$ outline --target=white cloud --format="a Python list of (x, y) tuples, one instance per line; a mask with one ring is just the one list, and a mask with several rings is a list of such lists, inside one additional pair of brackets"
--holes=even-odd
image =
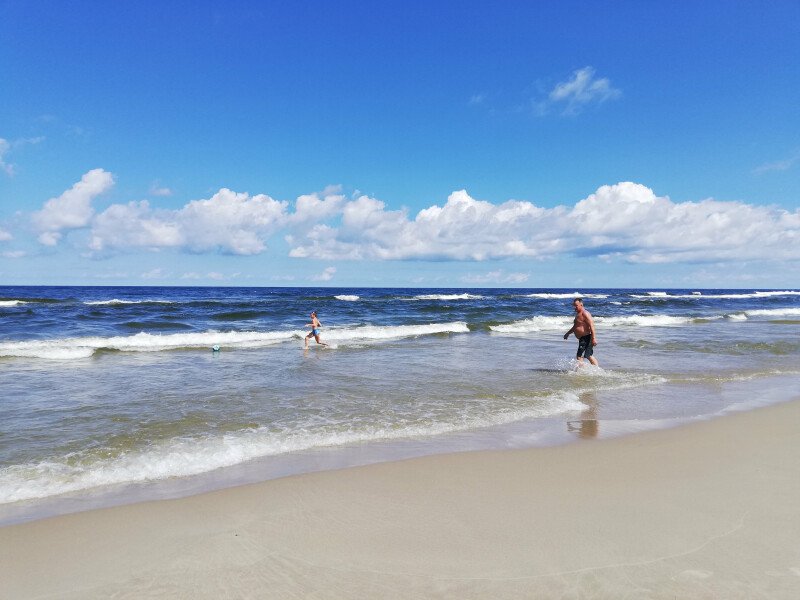
[(203, 274), (192, 272), (182, 274), (181, 279), (190, 280), (206, 280), (221, 281), (235, 279), (241, 276), (241, 273), (236, 273), (228, 275), (218, 272), (210, 272)]
[(12, 239), (13, 239), (13, 237), (11, 233), (1, 228), (0, 229), (0, 242), (4, 241), (8, 241)]
[(153, 210), (147, 201), (133, 202), (126, 205), (113, 205), (97, 216), (92, 223), (90, 247), (95, 252), (112, 249), (143, 248), (152, 249), (180, 247), (195, 252), (203, 252), (219, 249), (233, 254), (250, 255), (261, 253), (266, 249), (265, 239), (285, 223), (286, 203), (277, 201), (263, 194), (252, 196), (223, 188), (209, 199), (191, 201), (179, 210)]
[(28, 254), (23, 251), (4, 251), (2, 254), (3, 258), (16, 259), (24, 257)]
[(156, 183), (151, 186), (151, 187), (148, 193), (152, 196), (163, 197), (168, 197), (174, 195), (171, 189), (167, 187), (161, 186)]
[[(326, 260), (437, 260), (482, 261), (502, 259), (547, 259), (566, 256), (596, 257), (606, 261), (624, 261), (640, 263), (768, 261), (800, 260), (800, 208), (792, 212), (773, 207), (710, 199), (677, 203), (633, 181), (604, 186), (575, 204), (544, 208), (527, 201), (511, 200), (498, 204), (473, 198), (464, 190), (454, 191), (443, 205), (433, 205), (411, 214), (406, 210), (393, 210), (382, 201), (363, 194), (348, 200), (337, 187), (299, 197), (293, 204), (261, 194), (253, 196), (224, 188), (207, 199), (195, 200), (178, 209), (161, 209), (144, 200), (112, 205), (97, 215), (92, 211), (91, 200), (114, 184), (111, 174), (99, 169), (89, 172), (73, 188), (48, 201), (32, 218), (42, 244), (56, 245), (67, 229), (88, 228), (88, 248), (94, 256), (114, 251), (173, 249), (192, 252), (221, 252), (250, 256), (264, 252), (271, 237), (282, 235), (292, 257)], [(491, 270), (483, 274), (467, 275), (464, 280), (473, 283), (523, 283), (529, 275)], [(333, 266), (314, 276), (314, 281), (330, 281), (337, 271)], [(11, 235), (0, 230), (0, 242)], [(214, 280), (213, 273), (197, 276)]]
[(480, 105), (484, 103), (486, 99), (486, 94), (482, 93), (476, 93), (478, 94), (473, 94), (470, 98), (468, 103), (471, 105)]
[(800, 163), (800, 152), (797, 152), (796, 154), (786, 159), (761, 165), (753, 170), (753, 174), (760, 175), (770, 172), (777, 172), (789, 170), (796, 164)]
[(20, 138), (10, 142), (4, 138), (0, 138), (0, 171), (5, 172), (9, 177), (13, 177), (16, 173), (16, 166), (13, 164), (7, 161), (7, 156), (10, 152), (12, 148), (27, 145), (34, 145), (41, 142), (46, 138), (43, 136), (37, 136), (39, 137), (25, 138)]
[(595, 71), (592, 67), (588, 66), (581, 69), (574, 71), (571, 79), (557, 84), (550, 92), (546, 101), (540, 102), (537, 106), (538, 114), (546, 114), (550, 108), (560, 109), (563, 115), (574, 115), (579, 113), (588, 105), (602, 103), (609, 100), (619, 98), (622, 94), (620, 90), (613, 87), (608, 78), (595, 78)]
[(141, 273), (140, 276), (143, 279), (149, 280), (158, 279), (164, 279), (169, 276), (163, 268), (155, 268), (149, 271)]
[(328, 281), (332, 280), (335, 274), (337, 269), (331, 266), (324, 269), (322, 273), (312, 276), (312, 281)]
[(460, 281), (470, 284), (499, 284), (503, 283), (520, 284), (526, 282), (529, 278), (529, 274), (520, 272), (506, 273), (504, 270), (501, 269), (481, 274), (469, 274), (462, 277)]
[(686, 262), (751, 259), (770, 260), (800, 259), (800, 209), (790, 212), (775, 208), (709, 199), (698, 202), (673, 203), (668, 197), (658, 197), (647, 187), (629, 181), (603, 187), (571, 207), (562, 206), (546, 209), (527, 202), (513, 200), (497, 205), (471, 198), (465, 191), (453, 192), (444, 206), (434, 206), (420, 211), (412, 221), (404, 212), (387, 210), (383, 202), (363, 196), (344, 205), (340, 227), (319, 224), (307, 231), (302, 239), (292, 238), (291, 256), (332, 260), (345, 259), (411, 260), (415, 259), (482, 260), (509, 258), (549, 258), (561, 255), (598, 256), (605, 259), (644, 263)]
[(32, 222), (35, 228), (41, 233), (39, 240), (44, 245), (55, 245), (61, 237), (63, 230), (84, 227), (88, 225), (94, 212), (92, 202), (96, 197), (110, 189), (114, 183), (113, 175), (101, 169), (95, 169), (84, 174), (80, 181), (56, 198), (52, 198), (46, 202), (41, 210), (32, 214)]

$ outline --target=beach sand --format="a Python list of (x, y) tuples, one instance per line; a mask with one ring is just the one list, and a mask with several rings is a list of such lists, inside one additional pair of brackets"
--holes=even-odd
[(0, 529), (0, 597), (5, 598), (536, 598), (800, 598), (800, 400), (676, 428), (549, 448), (452, 454), (297, 476), (180, 499), (136, 504), (52, 518)]

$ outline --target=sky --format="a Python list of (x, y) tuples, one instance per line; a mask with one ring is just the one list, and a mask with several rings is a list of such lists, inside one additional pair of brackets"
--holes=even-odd
[(602, 2), (421, 1), (155, 2), (0, 0), (0, 285), (176, 285), (394, 287), (515, 287), (800, 288), (800, 3), (795, 0), (674, 2), (649, 0)]

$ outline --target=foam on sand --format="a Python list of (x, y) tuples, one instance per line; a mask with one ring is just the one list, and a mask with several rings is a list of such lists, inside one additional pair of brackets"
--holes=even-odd
[(221, 468), (237, 465), (254, 459), (316, 448), (416, 437), (427, 437), (506, 424), (525, 419), (549, 416), (586, 409), (576, 394), (568, 392), (555, 392), (537, 397), (535, 403), (513, 410), (472, 415), (427, 423), (398, 425), (389, 419), (381, 423), (371, 423), (360, 428), (326, 425), (300, 430), (277, 432), (272, 428), (245, 429), (220, 435), (191, 438), (174, 438), (143, 449), (110, 455), (107, 451), (85, 451), (65, 458), (24, 465), (17, 465), (0, 469), (0, 504), (10, 503), (93, 489), (111, 485), (140, 483), (202, 474)]

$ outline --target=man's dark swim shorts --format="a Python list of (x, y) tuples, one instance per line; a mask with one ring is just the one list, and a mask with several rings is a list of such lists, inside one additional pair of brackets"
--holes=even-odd
[(588, 334), (579, 338), (579, 343), (577, 353), (577, 358), (585, 357), (588, 358), (593, 355), (592, 334)]

